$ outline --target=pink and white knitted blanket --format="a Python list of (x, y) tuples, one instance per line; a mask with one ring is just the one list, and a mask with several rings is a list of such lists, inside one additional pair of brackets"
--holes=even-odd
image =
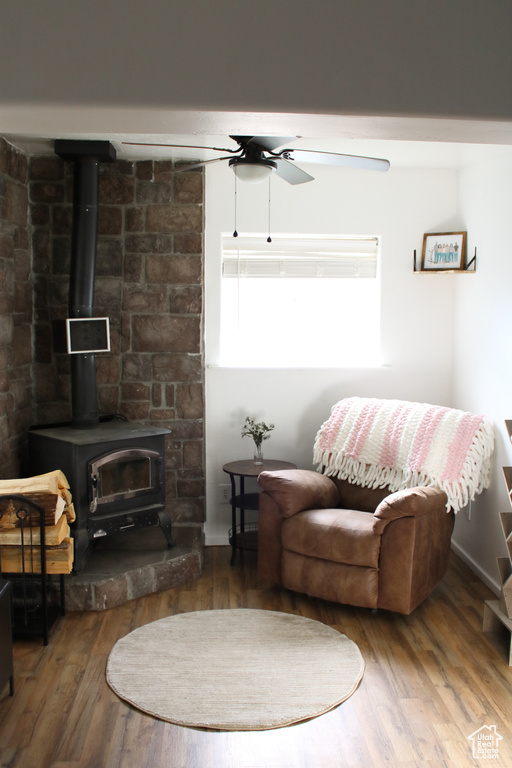
[(489, 485), (490, 464), (494, 446), (493, 426), (483, 416), (445, 407), (405, 401), (352, 397), (341, 400), (332, 408), (330, 417), (321, 427), (315, 439), (313, 460), (323, 474), (334, 476), (371, 488), (389, 486), (391, 491), (417, 486), (434, 486), (446, 491), (448, 498), (447, 506), (456, 512)]

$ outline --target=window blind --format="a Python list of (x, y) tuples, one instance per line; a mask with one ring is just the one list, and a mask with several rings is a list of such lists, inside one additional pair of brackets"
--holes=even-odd
[(272, 242), (268, 243), (263, 236), (223, 237), (223, 278), (376, 278), (377, 268), (378, 237), (287, 237), (273, 236)]

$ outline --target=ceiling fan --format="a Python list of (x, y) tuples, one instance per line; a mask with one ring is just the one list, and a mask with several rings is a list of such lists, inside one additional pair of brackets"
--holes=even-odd
[(287, 182), (294, 185), (311, 181), (315, 178), (296, 165), (296, 161), (379, 171), (387, 171), (391, 165), (388, 160), (383, 159), (303, 149), (278, 148), (296, 140), (296, 137), (242, 136), (229, 136), (239, 145), (237, 149), (184, 145), (131, 142), (123, 142), (123, 144), (135, 146), (146, 146), (195, 149), (205, 149), (229, 154), (225, 156), (198, 162), (185, 166), (184, 171), (227, 160), (238, 178), (245, 181), (258, 182), (267, 178), (274, 172)]

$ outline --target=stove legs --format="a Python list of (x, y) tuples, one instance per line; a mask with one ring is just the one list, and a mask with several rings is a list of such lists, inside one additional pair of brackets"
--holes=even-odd
[(166, 538), (168, 543), (168, 547), (171, 548), (175, 546), (175, 543), (172, 536), (172, 528), (170, 519), (167, 514), (165, 510), (161, 510), (158, 512), (159, 522), (160, 526)]
[(74, 540), (74, 555), (73, 572), (80, 572), (84, 561), (84, 557), (90, 543), (89, 533), (88, 533), (87, 529), (75, 529), (72, 533)]
[[(74, 540), (74, 559), (73, 572), (76, 573), (80, 572), (85, 564), (87, 551), (96, 538), (119, 533), (124, 529), (120, 526), (120, 522), (125, 518), (115, 518), (114, 524), (112, 520), (103, 523), (104, 527), (97, 529), (95, 535), (91, 535), (91, 532), (86, 528), (75, 528), (72, 533)], [(176, 545), (172, 535), (172, 526), (171, 521), (165, 510), (166, 509), (162, 509), (157, 512), (158, 520), (154, 509), (148, 515), (147, 513), (136, 526), (130, 517), (125, 516), (127, 520), (130, 520), (131, 524), (123, 527), (132, 529), (139, 528), (145, 528), (153, 526), (158, 522), (166, 538), (168, 547), (171, 548)]]

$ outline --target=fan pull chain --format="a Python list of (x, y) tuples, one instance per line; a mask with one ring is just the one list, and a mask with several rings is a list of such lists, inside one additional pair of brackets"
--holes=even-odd
[(235, 183), (234, 206), (234, 210), (235, 228), (233, 234), (234, 238), (238, 237), (237, 226), (237, 178), (235, 173)]
[(268, 233), (267, 242), (271, 244), (272, 240), (270, 233), (271, 229), (271, 176), (269, 176), (268, 185), (269, 185), (268, 198)]

